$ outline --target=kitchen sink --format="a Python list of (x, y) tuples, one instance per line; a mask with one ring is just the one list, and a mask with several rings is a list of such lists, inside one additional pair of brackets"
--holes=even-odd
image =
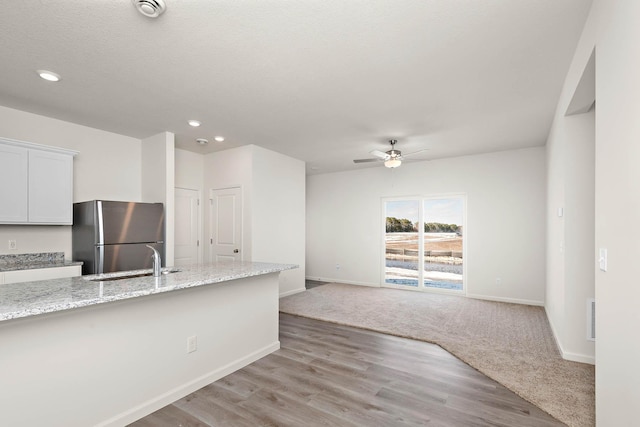
[[(129, 274), (124, 273), (116, 276), (106, 277), (98, 277), (88, 278), (85, 280), (94, 281), (112, 281), (128, 279), (143, 277), (148, 277), (153, 276), (153, 272), (147, 272), (143, 273), (139, 273)], [(182, 271), (180, 269), (172, 268), (170, 269), (166, 269), (162, 271), (162, 275), (166, 275)]]

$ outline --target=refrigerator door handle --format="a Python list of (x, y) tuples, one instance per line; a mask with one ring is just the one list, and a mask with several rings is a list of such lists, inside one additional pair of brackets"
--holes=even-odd
[(102, 205), (102, 201), (96, 201), (97, 224), (98, 237), (98, 241), (97, 243), (101, 244), (105, 244), (104, 237), (104, 225)]
[(94, 274), (102, 274), (104, 271), (104, 247), (100, 245), (96, 247), (96, 271), (94, 271)]

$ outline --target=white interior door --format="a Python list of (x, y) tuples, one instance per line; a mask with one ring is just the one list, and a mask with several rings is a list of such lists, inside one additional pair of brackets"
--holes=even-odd
[(175, 188), (175, 247), (174, 264), (177, 266), (195, 264), (200, 262), (199, 227), (199, 192), (196, 190), (180, 188)]
[(210, 258), (211, 262), (229, 260), (238, 261), (242, 260), (242, 194), (240, 186), (231, 188), (210, 190), (210, 201), (211, 205), (210, 214)]

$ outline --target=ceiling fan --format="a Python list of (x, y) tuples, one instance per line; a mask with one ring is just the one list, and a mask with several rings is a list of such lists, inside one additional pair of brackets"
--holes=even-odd
[(378, 150), (374, 150), (370, 151), (371, 156), (372, 154), (376, 158), (361, 159), (356, 159), (352, 161), (355, 163), (378, 162), (384, 162), (385, 167), (390, 168), (395, 168), (400, 166), (405, 158), (428, 150), (429, 149), (424, 149), (403, 155), (400, 150), (395, 149), (395, 145), (398, 141), (394, 139), (390, 139), (389, 142), (391, 145), (391, 150), (384, 152)]

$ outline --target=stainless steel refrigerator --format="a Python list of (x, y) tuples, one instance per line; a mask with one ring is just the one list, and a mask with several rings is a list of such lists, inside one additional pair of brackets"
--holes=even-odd
[(164, 265), (165, 254), (164, 247), (164, 209), (162, 203), (146, 203), (95, 200), (73, 204), (72, 249), (73, 260), (83, 261), (82, 274), (94, 274), (152, 268), (152, 250), (145, 245), (153, 246), (161, 254)]

